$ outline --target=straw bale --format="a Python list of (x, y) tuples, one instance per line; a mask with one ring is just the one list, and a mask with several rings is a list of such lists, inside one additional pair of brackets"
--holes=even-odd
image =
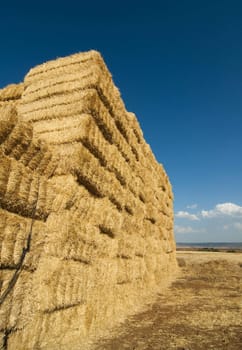
[[(47, 246), (45, 252), (50, 256), (57, 257), (68, 261), (72, 260), (80, 263), (88, 265), (93, 263), (96, 259), (97, 253), (97, 248), (101, 248), (97, 244), (95, 240), (87, 239), (83, 232), (77, 231), (72, 227), (66, 227), (62, 224), (61, 229), (55, 230), (52, 228), (51, 236), (49, 234), (46, 240)], [(49, 230), (51, 226), (48, 225)]]
[[(78, 80), (73, 73), (73, 68), (72, 64), (68, 67), (69, 57), (66, 60), (65, 70), (61, 70), (58, 68), (52, 68), (50, 77), (45, 74), (39, 77), (39, 81), (32, 82), (28, 87), (23, 97), (24, 104), (22, 112), (30, 112), (34, 107), (37, 113), (41, 105), (46, 107), (51, 102), (58, 104), (64, 97), (66, 102), (70, 94), (74, 97), (78, 90), (81, 91), (92, 88), (96, 90), (100, 99), (114, 119), (118, 129), (131, 146), (132, 151), (137, 157), (137, 151), (134, 146), (136, 142), (132, 143), (133, 133), (127, 122), (129, 118), (128, 117), (123, 103), (120, 98), (120, 94), (117, 89), (112, 83), (110, 74), (107, 69), (103, 70), (100, 66), (100, 61), (92, 65), (78, 65)], [(45, 68), (49, 65), (45, 63)], [(31, 105), (31, 101), (36, 102)], [(104, 61), (103, 64), (105, 66)]]
[(46, 257), (40, 264), (38, 269), (34, 276), (35, 290), (35, 294), (41, 311), (49, 313), (70, 307), (70, 306), (77, 305), (84, 303), (86, 299), (86, 289), (88, 273), (90, 267), (86, 264), (81, 264), (80, 262), (72, 260), (67, 260), (63, 261), (55, 257)]
[(51, 129), (53, 130), (47, 132), (43, 132), (40, 134), (38, 134), (41, 139), (46, 141), (51, 145), (55, 145), (75, 142), (76, 141), (81, 141), (83, 137), (86, 133), (89, 128), (89, 122), (91, 117), (88, 115), (84, 114), (81, 118), (79, 115), (79, 119), (77, 124), (76, 125), (72, 123), (72, 120), (69, 120), (69, 125), (66, 125), (62, 128), (58, 127), (57, 129)]
[(26, 123), (17, 123), (11, 133), (5, 141), (2, 146), (3, 152), (7, 155), (12, 155), (12, 152), (14, 157), (19, 159), (21, 155), (24, 151), (29, 145), (31, 141), (32, 137), (32, 126)]
[[(40, 258), (42, 253), (43, 253), (43, 249), (45, 242), (45, 233), (46, 229), (45, 225), (42, 221), (36, 220), (34, 222), (31, 229), (31, 223), (30, 219), (28, 225), (29, 229), (28, 232), (29, 236), (31, 232), (30, 250), (27, 255), (26, 253), (25, 259), (23, 265), (24, 268), (31, 272), (35, 271), (39, 263)], [(16, 257), (17, 253), (17, 247), (20, 251), (20, 247), (17, 246), (17, 242), (16, 241), (14, 253)], [(27, 247), (27, 242), (26, 245)]]
[(21, 155), (20, 162), (24, 165), (31, 169), (36, 171), (42, 175), (44, 175), (48, 177), (52, 175), (56, 167), (59, 160), (57, 156), (53, 155), (45, 143), (36, 138), (33, 138), (27, 150)]
[[(2, 207), (14, 213), (20, 213), (24, 216), (31, 217), (33, 215), (37, 218), (44, 220), (48, 214), (46, 206), (46, 193), (47, 179), (33, 172), (31, 172), (18, 162), (3, 155), (0, 158), (1, 169), (0, 174), (0, 198)], [(35, 206), (38, 199), (37, 208), (35, 211)]]
[[(12, 288), (5, 301), (1, 306), (0, 313), (0, 326), (1, 330), (8, 329), (14, 329), (22, 326), (24, 321), (24, 316), (25, 312), (23, 309), (27, 306), (23, 304), (29, 299), (31, 290), (31, 284), (30, 279), (31, 273), (27, 271), (22, 271), (21, 274), (15, 284), (14, 288)], [(3, 278), (4, 283), (1, 290), (1, 297), (4, 292), (8, 287), (14, 273), (14, 271), (1, 270), (1, 279)]]
[(5, 332), (0, 331), (0, 348), (3, 349), (4, 347), (5, 339), (4, 341), (5, 337)]
[(134, 195), (135, 197), (140, 199), (140, 201), (142, 197), (144, 202), (144, 183), (143, 181), (137, 173), (130, 171), (125, 173), (127, 180), (127, 185), (129, 189)]
[[(92, 204), (92, 209), (95, 213), (99, 213), (100, 218), (107, 216), (105, 217), (111, 216), (110, 220), (114, 221), (116, 226), (116, 227), (120, 227), (121, 224), (122, 226), (123, 217), (123, 213), (119, 211), (115, 205), (110, 201), (108, 196), (105, 196), (107, 197), (100, 199), (94, 201), (96, 202)], [(100, 222), (98, 218), (97, 222)], [(94, 221), (94, 216), (93, 219)]]
[(90, 225), (90, 221), (92, 220), (91, 214), (91, 210), (86, 211), (86, 215), (78, 215), (78, 213), (72, 213), (68, 210), (63, 210), (61, 217), (56, 214), (51, 214), (47, 221), (46, 253), (51, 256), (57, 256), (67, 260), (71, 260), (86, 264), (93, 264), (98, 255), (103, 253), (104, 250), (108, 252), (110, 247), (105, 247), (110, 239), (104, 240), (101, 236), (98, 227), (98, 223)]
[(156, 203), (156, 201), (152, 201), (154, 202), (147, 202), (145, 206), (145, 219), (150, 221), (151, 224), (155, 224), (159, 219), (159, 207)]
[(134, 170), (134, 165), (136, 160), (130, 148), (122, 134), (121, 134), (114, 121), (110, 116), (105, 106), (101, 103), (96, 94), (93, 94), (93, 102), (91, 103), (92, 109), (91, 113), (98, 125), (104, 136), (110, 143), (115, 145), (118, 149), (124, 158), (126, 162), (131, 163), (129, 164)]
[(32, 83), (41, 79), (49, 77), (58, 75), (62, 71), (57, 71), (58, 69), (62, 69), (70, 65), (73, 67), (74, 66), (78, 67), (78, 71), (81, 64), (84, 63), (89, 66), (92, 62), (96, 62), (102, 69), (106, 69), (102, 58), (99, 52), (93, 50), (90, 51), (86, 52), (79, 54), (79, 53), (68, 56), (69, 57), (59, 58), (39, 65), (31, 69), (27, 75), (26, 74), (25, 81), (26, 85), (30, 85)]
[[(28, 160), (27, 166), (32, 170), (36, 169), (40, 163), (42, 159), (44, 156), (43, 152), (41, 152), (40, 147), (40, 143), (39, 141), (36, 146), (35, 149), (35, 153), (31, 155), (33, 156)], [(39, 143), (39, 146), (38, 144)]]
[(127, 119), (128, 117), (129, 124), (132, 129), (133, 132), (136, 137), (138, 145), (139, 144), (143, 144), (144, 142), (144, 138), (143, 133), (136, 116), (134, 113), (130, 112), (127, 113)]
[(15, 268), (19, 261), (24, 247), (25, 247), (27, 236), (26, 219), (22, 218), (18, 221), (15, 216), (10, 214), (6, 211), (0, 209), (1, 233), (1, 248), (0, 265), (4, 267)]
[[(50, 78), (46, 78), (35, 82), (28, 86), (27, 91), (24, 93), (23, 98), (24, 103), (30, 103), (36, 101), (44, 100), (57, 95), (61, 98), (63, 98), (63, 95), (69, 95), (75, 92), (80, 91), (91, 88), (98, 89), (100, 84), (102, 84), (101, 75), (102, 73), (98, 67), (92, 67), (88, 66), (88, 68), (83, 70), (77, 69), (79, 70), (73, 73), (73, 67), (69, 68), (69, 71), (65, 71)], [(105, 85), (107, 85), (107, 81), (105, 81)]]
[(46, 175), (48, 178), (52, 172), (50, 168), (55, 169), (57, 165), (57, 161), (59, 161), (53, 157), (52, 153), (48, 150), (44, 153), (44, 155), (35, 169), (38, 173)]
[(139, 257), (136, 256), (131, 259), (125, 258), (119, 258), (117, 261), (117, 279), (116, 283), (119, 284), (133, 283), (137, 281), (138, 280), (142, 280), (144, 277), (146, 270), (146, 268), (144, 260)]
[(21, 83), (17, 84), (11, 84), (2, 89), (0, 89), (0, 101), (7, 101), (20, 99), (22, 94), (24, 90), (24, 83)]
[(29, 325), (22, 330), (12, 333), (8, 341), (8, 345), (10, 349), (16, 349), (20, 350), (40, 348), (40, 349), (63, 350), (68, 348), (71, 349), (77, 349), (86, 337), (85, 331), (81, 328), (78, 320), (83, 320), (85, 317), (85, 307), (81, 305), (67, 308), (62, 311), (42, 314), (38, 317), (32, 319), (32, 327)]
[(5, 194), (7, 188), (8, 182), (8, 178), (11, 170), (11, 161), (9, 158), (5, 157), (3, 153), (0, 148), (0, 195), (2, 198)]
[[(72, 90), (71, 85), (65, 88), (61, 85), (60, 76), (65, 76), (66, 82), (75, 80), (73, 78), (69, 78), (70, 74), (76, 73), (78, 72), (80, 77), (79, 82), (75, 83), (83, 84), (85, 77), (89, 78), (87, 86), (94, 86), (100, 93), (100, 97), (105, 99), (109, 104), (112, 100), (118, 107), (122, 106), (122, 112), (126, 113), (123, 102), (120, 98), (120, 95), (117, 89), (112, 83), (110, 74), (99, 53), (93, 53), (94, 60), (87, 63), (85, 62), (80, 62), (82, 54), (78, 60), (78, 55), (71, 56), (67, 58), (57, 60), (58, 62), (62, 61), (62, 64), (58, 63), (52, 68), (50, 68), (52, 64), (51, 62), (38, 67), (37, 70), (39, 75), (37, 83), (44, 79), (48, 81), (47, 85), (39, 83), (41, 85), (36, 87), (36, 82), (31, 79), (36, 73), (32, 70), (25, 79), (28, 84), (32, 83), (32, 88), (29, 89), (30, 98), (33, 98), (33, 94), (37, 92), (40, 93), (35, 98), (39, 98), (43, 97), (40, 92), (41, 88), (45, 90), (45, 95), (47, 94), (52, 95), (51, 85), (54, 84), (57, 90), (53, 91), (59, 93), (64, 90)], [(75, 63), (79, 60), (78, 64), (73, 64), (73, 58)], [(55, 83), (53, 77), (57, 79)], [(122, 119), (122, 114), (118, 117)], [(111, 109), (114, 109), (112, 105)], [(108, 97), (108, 92), (110, 92)]]
[(10, 103), (0, 106), (0, 145), (6, 139), (11, 132), (14, 127), (17, 120), (17, 112), (15, 107)]
[[(3, 267), (0, 271), (1, 281), (0, 289), (1, 291), (1, 295), (2, 297), (3, 293), (8, 286), (9, 283), (13, 275), (14, 271), (14, 268), (13, 270), (9, 269), (4, 269)], [(2, 311), (2, 307), (0, 310), (1, 311)], [(10, 297), (11, 299), (11, 296)]]
[(12, 201), (14, 207), (15, 196), (17, 196), (18, 195), (21, 182), (22, 178), (23, 178), (23, 174), (25, 171), (25, 169), (18, 164), (19, 163), (11, 159), (10, 164), (10, 172), (8, 178), (7, 188), (6, 190), (5, 197), (7, 197), (6, 202), (9, 200), (10, 202)]
[(129, 236), (136, 234), (142, 236), (140, 237), (144, 237), (145, 235), (145, 233), (143, 229), (143, 221), (142, 219), (140, 220), (136, 218), (136, 217), (125, 212), (124, 212), (123, 216), (122, 231), (126, 233), (128, 239)]
[(73, 176), (70, 174), (68, 175), (57, 176), (48, 180), (47, 185), (48, 186), (47, 193), (47, 199), (46, 197), (47, 206), (51, 212), (61, 212), (62, 210), (71, 206), (71, 202), (78, 194), (82, 197), (86, 199), (89, 194), (87, 190), (83, 187), (79, 187)]
[(27, 320), (25, 320), (25, 318), (29, 319), (29, 313), (31, 310), (26, 311), (26, 308), (28, 308), (27, 304), (29, 303), (31, 299), (32, 283), (31, 279), (32, 273), (28, 271), (24, 270), (23, 270), (14, 287), (12, 291), (13, 295), (13, 301), (14, 301), (11, 305), (11, 311), (9, 319), (9, 327), (12, 328), (21, 328)]
[(89, 192), (93, 195), (97, 197), (103, 197), (108, 196), (112, 202), (113, 200), (121, 211), (124, 205), (124, 190), (117, 179), (115, 175), (109, 172), (102, 167), (100, 165), (97, 159), (90, 152), (89, 160), (76, 169), (77, 181), (82, 185), (87, 188)]
[[(87, 175), (85, 172), (86, 170), (91, 171), (91, 169), (94, 169), (95, 173), (100, 172), (101, 170), (100, 164), (108, 170), (114, 173), (115, 177), (111, 174), (105, 171), (106, 177), (110, 177), (108, 181), (112, 183), (112, 188), (114, 191), (114, 193), (110, 192), (110, 187), (108, 191), (102, 195), (108, 194), (109, 198), (117, 197), (117, 201), (121, 204), (123, 200), (119, 200), (122, 193), (128, 203), (127, 206), (131, 206), (135, 199), (131, 193), (129, 194), (127, 189), (123, 187), (125, 179), (125, 174), (127, 179), (127, 183), (134, 181), (134, 183), (137, 182), (134, 176), (128, 178), (128, 173), (124, 173), (122, 177), (119, 165), (120, 158), (122, 160), (119, 153), (115, 149), (111, 148), (111, 153), (109, 153), (109, 149), (107, 144), (100, 134), (98, 130), (93, 130), (92, 135), (94, 135), (91, 139), (88, 134), (83, 140), (83, 144), (87, 147), (88, 151), (80, 148), (83, 163), (83, 157), (88, 158), (87, 166), (85, 162), (83, 167), (77, 170), (78, 176), (84, 177), (92, 183), (94, 180), (92, 175)], [(102, 145), (105, 144), (104, 152)], [(89, 150), (92, 154), (90, 156)], [(103, 169), (101, 173), (104, 173)], [(118, 193), (118, 198), (116, 194), (116, 193)], [(116, 159), (117, 161), (117, 167), (116, 164)], [(119, 183), (115, 180), (117, 179)], [(91, 134), (92, 128), (90, 132)]]
[(37, 154), (41, 154), (41, 144), (39, 140), (33, 140), (33, 142), (31, 142), (28, 148), (24, 154), (22, 155), (21, 159), (21, 163), (22, 163), (26, 166), (28, 166), (30, 162)]
[(101, 132), (97, 125), (93, 119), (91, 119), (88, 131), (84, 137), (82, 138), (82, 142), (99, 161), (102, 166), (106, 166), (108, 170), (114, 172), (121, 185), (126, 185), (126, 182), (129, 187), (133, 192), (137, 194), (139, 190), (141, 181), (131, 170), (129, 166), (122, 156), (117, 147), (110, 145)]
[[(40, 234), (43, 233), (43, 227), (36, 222), (32, 230), (30, 243), (32, 250), (24, 256), (23, 261), (22, 259), (24, 252), (27, 248), (28, 244), (28, 236), (30, 235), (31, 227), (31, 221), (22, 217), (0, 209), (0, 223), (1, 233), (0, 237), (1, 255), (0, 263), (1, 273), (1, 283), (2, 287), (0, 292), (1, 298), (0, 319), (1, 321), (0, 328), (4, 328), (4, 324), (11, 328), (16, 327), (16, 323), (21, 324), (27, 316), (28, 319), (31, 312), (31, 307), (27, 301), (26, 301), (31, 294), (31, 287), (30, 272), (34, 271), (37, 267), (43, 246), (43, 240), (44, 236)], [(8, 294), (2, 305), (2, 296), (10, 287), (10, 294)], [(15, 284), (13, 281), (14, 274), (19, 271)], [(22, 311), (23, 305), (25, 310)]]
[[(68, 134), (70, 138), (69, 142), (73, 142), (75, 139), (79, 139), (78, 133), (82, 133), (80, 123), (80, 127), (76, 127), (70, 123), (70, 129), (65, 130), (65, 126), (62, 125), (64, 118), (72, 118), (78, 115), (90, 114), (96, 121), (105, 138), (112, 144), (113, 143), (116, 145), (126, 161), (135, 163), (135, 157), (132, 152), (130, 147), (123, 136), (120, 132), (109, 112), (100, 100), (96, 90), (90, 89), (78, 92), (76, 91), (72, 94), (63, 96), (63, 98), (56, 96), (46, 99), (44, 102), (38, 101), (28, 104), (19, 106), (19, 112), (26, 121), (31, 121), (38, 124), (34, 128), (37, 134), (43, 139), (47, 140), (53, 137), (58, 139), (58, 133), (60, 134), (59, 139), (64, 138), (63, 143), (68, 141)], [(54, 126), (51, 125), (54, 118)], [(42, 125), (41, 121), (45, 122), (44, 126)], [(80, 122), (81, 118), (76, 122)]]
[[(0, 331), (4, 331), (9, 328), (9, 320), (11, 312), (13, 300), (13, 296), (12, 293), (8, 295), (8, 299), (6, 303), (1, 304), (0, 311)], [(8, 288), (9, 282), (10, 282), (15, 271), (16, 270), (2, 269), (0, 271), (0, 294), (2, 298), (2, 296), (7, 288)]]
[(1, 308), (1, 315), (0, 319), (5, 318), (5, 325), (4, 329), (14, 330), (23, 328), (31, 320), (32, 308), (34, 303), (32, 293), (32, 283), (31, 279), (32, 273), (27, 271), (22, 271), (14, 287), (4, 303)]
[(0, 113), (0, 148), (4, 154), (9, 156), (18, 160), (26, 166), (27, 165), (30, 169), (35, 170), (41, 173), (47, 173), (48, 175), (47, 167), (53, 167), (55, 162), (50, 151), (48, 149), (47, 145), (43, 143), (43, 141), (38, 140), (33, 134), (33, 128), (31, 124), (23, 122), (19, 120), (16, 114), (16, 109), (10, 105), (4, 109), (5, 115)]
[(5, 211), (4, 210), (0, 208), (0, 229), (1, 241), (0, 241), (1, 243), (4, 238), (4, 236), (3, 231), (6, 225), (7, 219), (7, 215), (5, 215)]
[(92, 95), (97, 92), (92, 89), (87, 89), (82, 91), (76, 91), (73, 93), (61, 98), (58, 96), (51, 96), (47, 98), (43, 101), (39, 100), (24, 104), (22, 100), (18, 106), (18, 113), (22, 115), (24, 121), (31, 121), (35, 123), (37, 122), (51, 120), (56, 118), (61, 119), (69, 116), (78, 114), (83, 113), (88, 109), (88, 104)]
[(118, 252), (117, 257), (124, 259), (132, 259), (136, 256), (140, 256), (140, 257), (144, 256), (145, 252), (145, 248), (146, 246), (145, 241), (139, 234), (135, 233), (132, 236), (126, 237), (126, 235), (122, 234), (119, 239), (118, 242)]
[(66, 131), (72, 127), (79, 127), (81, 119), (83, 118), (85, 119), (88, 114), (82, 113), (73, 114), (67, 115), (64, 118), (59, 115), (55, 118), (44, 120), (35, 121), (34, 125), (36, 133), (41, 137), (42, 133), (44, 135), (49, 132), (56, 132), (60, 130), (60, 131), (66, 129)]

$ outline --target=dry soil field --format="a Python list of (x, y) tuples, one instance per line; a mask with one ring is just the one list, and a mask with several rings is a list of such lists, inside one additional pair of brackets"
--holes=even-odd
[(220, 350), (242, 350), (242, 253), (179, 251), (176, 256), (181, 269), (178, 277), (168, 290), (160, 294), (155, 302), (148, 305), (144, 311), (130, 318), (110, 335), (110, 338), (96, 344), (96, 350), (160, 350), (164, 349), (189, 350), (211, 349)]

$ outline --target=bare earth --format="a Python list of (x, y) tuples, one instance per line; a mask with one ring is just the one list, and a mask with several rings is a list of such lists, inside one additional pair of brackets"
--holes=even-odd
[(237, 350), (242, 350), (242, 253), (204, 252), (188, 252), (178, 251), (177, 258), (181, 270), (179, 276), (169, 289), (158, 296), (157, 300), (142, 312), (131, 317), (108, 338), (97, 344), (95, 350), (159, 350), (165, 349), (188, 350), (212, 349)]

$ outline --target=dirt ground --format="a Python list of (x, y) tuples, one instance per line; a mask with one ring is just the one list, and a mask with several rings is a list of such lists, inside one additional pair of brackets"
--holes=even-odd
[(204, 252), (186, 252), (178, 251), (177, 258), (181, 270), (179, 276), (167, 291), (159, 294), (155, 302), (147, 306), (146, 310), (131, 317), (115, 331), (109, 339), (104, 339), (96, 345), (95, 350), (167, 350), (171, 349), (182, 350), (202, 350), (206, 349), (225, 350), (242, 350), (242, 253)]

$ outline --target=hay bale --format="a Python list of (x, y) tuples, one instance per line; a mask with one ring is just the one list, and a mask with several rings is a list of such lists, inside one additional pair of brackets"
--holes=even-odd
[(48, 210), (46, 206), (46, 195), (47, 179), (46, 177), (42, 177), (37, 173), (25, 168), (21, 163), (4, 155), (0, 157), (1, 172), (0, 173), (0, 193), (1, 207), (11, 212), (19, 214), (25, 217), (34, 218), (42, 220), (45, 220), (48, 215)]
[[(151, 149), (144, 140), (142, 131), (135, 115), (127, 111), (109, 72), (100, 54), (93, 51), (51, 61), (31, 69), (23, 83), (0, 91), (0, 271), (1, 275), (0, 298), (0, 330), (8, 335), (8, 349), (62, 349), (88, 348), (88, 342), (101, 336), (135, 310), (151, 295), (169, 283), (176, 270), (175, 242), (173, 232), (173, 197), (171, 185), (163, 167), (157, 163)], [(15, 330), (8, 334), (10, 328)]]
[(8, 102), (12, 100), (16, 100), (20, 99), (23, 93), (24, 89), (24, 83), (19, 83), (21, 84), (11, 84), (2, 89), (0, 89), (0, 103), (1, 101), (5, 102)]
[(3, 154), (20, 161), (23, 165), (27, 166), (32, 170), (36, 170), (40, 173), (49, 176), (57, 165), (58, 159), (54, 157), (44, 142), (36, 138), (33, 132), (33, 128), (31, 124), (22, 121), (18, 118), (16, 108), (11, 104), (9, 104), (0, 109), (0, 150)]
[(4, 141), (8, 136), (11, 132), (15, 125), (17, 120), (17, 112), (15, 107), (10, 103), (11, 104), (6, 104), (2, 106), (0, 106), (0, 143), (3, 143)]

